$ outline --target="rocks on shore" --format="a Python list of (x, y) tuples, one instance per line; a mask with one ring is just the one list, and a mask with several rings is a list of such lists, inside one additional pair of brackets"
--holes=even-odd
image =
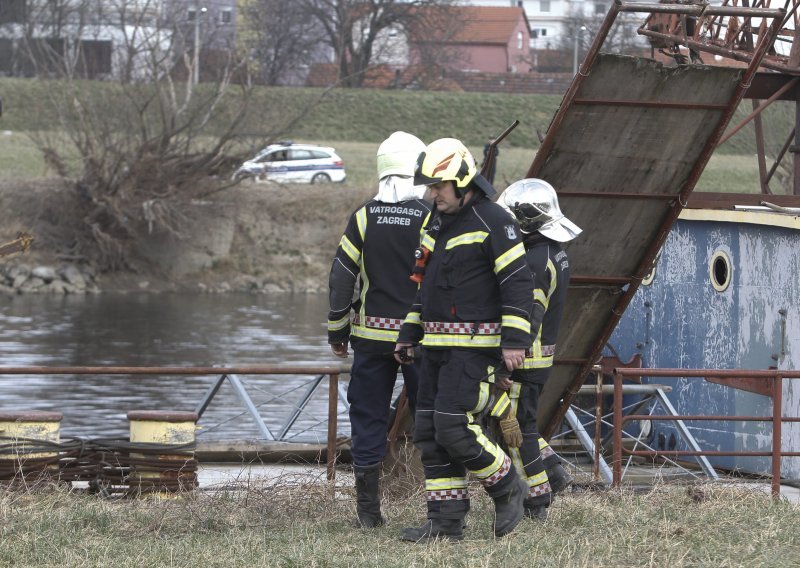
[(51, 294), (77, 294), (96, 293), (100, 291), (96, 283), (96, 275), (90, 267), (68, 264), (56, 267), (42, 265), (33, 267), (23, 263), (0, 264), (0, 294), (9, 295), (32, 293)]
[(232, 292), (258, 294), (303, 293), (317, 293), (327, 291), (327, 281), (323, 285), (312, 279), (286, 279), (279, 284), (272, 281), (268, 278), (261, 278), (249, 275), (242, 275), (235, 278), (232, 283), (225, 281), (214, 284), (201, 282), (197, 284), (197, 290), (202, 293), (227, 293)]

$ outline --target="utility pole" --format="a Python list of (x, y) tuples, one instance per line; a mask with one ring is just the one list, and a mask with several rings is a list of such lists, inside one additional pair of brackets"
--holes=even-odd
[(199, 82), (200, 72), (200, 18), (207, 13), (207, 7), (199, 7), (199, 2), (196, 2), (195, 6), (194, 29), (194, 45), (193, 68), (193, 82), (196, 86)]
[(583, 25), (575, 30), (574, 39), (573, 67), (573, 75), (576, 75), (578, 71), (578, 59), (579, 45), (579, 41), (583, 33), (588, 29)]

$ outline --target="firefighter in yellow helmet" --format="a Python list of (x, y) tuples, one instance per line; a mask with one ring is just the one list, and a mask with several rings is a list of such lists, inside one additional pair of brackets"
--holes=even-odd
[[(413, 263), (412, 252), (420, 241), (422, 228), (430, 213), (430, 205), (422, 200), (426, 187), (415, 184), (413, 176), (416, 158), (425, 146), (416, 136), (399, 131), (389, 136), (379, 147), (377, 154), (378, 191), (375, 197), (354, 212), (340, 241), (330, 273), (330, 311), (328, 317), (328, 339), (334, 354), (340, 357), (348, 356), (348, 342), (353, 348), (354, 356), (347, 394), (352, 437), (351, 450), (354, 467), (357, 508), (356, 525), (363, 528), (377, 527), (385, 522), (380, 510), (379, 483), (382, 462), (386, 452), (388, 423), (391, 399), (397, 376), (398, 364), (392, 355), (398, 333), (409, 304), (413, 301), (417, 286), (407, 278)], [(419, 371), (418, 363), (401, 367), (409, 403), (414, 409)], [(352, 300), (358, 283), (358, 300)]]
[(531, 344), (529, 316), (532, 308), (532, 282), (517, 224), (489, 198), (497, 192), (476, 170), (474, 158), (459, 140), (445, 137), (428, 145), (417, 160), (415, 183), (427, 184), (436, 208), (422, 241), (427, 260), (419, 290), (402, 327), (397, 346), (398, 354), (422, 344), (422, 373), (418, 393), (414, 440), (422, 455), (426, 481), (427, 523), (404, 531), (403, 540), (418, 542), (436, 538), (463, 539), (463, 522), (470, 507), (467, 473), (475, 474), (495, 503), (494, 534), (499, 537), (511, 532), (523, 518), (523, 502), (529, 489), (514, 469), (510, 457), (485, 434), (480, 416), (486, 412), (505, 420), (511, 440), (516, 426), (517, 444), (522, 440), (506, 394), (493, 399), (490, 382), (500, 364), (510, 371), (522, 365), (525, 351)]
[(552, 367), (557, 337), (565, 303), (570, 274), (568, 257), (563, 244), (577, 237), (582, 231), (561, 212), (554, 187), (543, 180), (531, 178), (515, 182), (502, 193), (497, 202), (518, 222), (523, 235), (526, 257), (534, 282), (531, 328), (534, 339), (531, 351), (521, 367), (514, 371), (509, 392), (513, 409), (521, 427), (523, 442), (519, 448), (510, 448), (510, 453), (517, 470), (525, 479), (529, 487), (528, 496), (525, 501), (525, 516), (544, 521), (553, 494), (565, 489), (573, 480), (562, 466), (559, 458), (546, 441), (539, 436), (536, 422), (539, 397)]

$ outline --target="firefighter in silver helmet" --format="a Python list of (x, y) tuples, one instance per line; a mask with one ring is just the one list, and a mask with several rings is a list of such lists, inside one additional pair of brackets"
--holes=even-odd
[[(416, 159), (425, 146), (416, 136), (398, 130), (380, 145), (377, 154), (378, 191), (374, 198), (354, 211), (340, 241), (330, 273), (330, 310), (328, 318), (328, 340), (334, 355), (347, 358), (349, 342), (354, 353), (350, 380), (347, 393), (352, 436), (351, 451), (354, 467), (357, 501), (357, 526), (368, 528), (383, 525), (385, 521), (380, 509), (379, 488), (381, 465), (386, 453), (388, 423), (391, 400), (399, 366), (392, 355), (399, 329), (416, 292), (416, 285), (407, 278), (413, 263), (413, 252), (419, 243), (423, 227), (430, 213), (430, 205), (422, 200), (426, 187), (415, 184), (413, 176)], [(403, 365), (402, 370), (411, 409), (415, 406), (419, 363)], [(353, 300), (358, 281), (358, 299)]]
[(510, 452), (516, 468), (524, 477), (529, 487), (528, 496), (525, 501), (525, 516), (545, 521), (552, 495), (566, 488), (573, 480), (563, 467), (558, 456), (538, 433), (536, 424), (538, 400), (551, 369), (570, 275), (567, 254), (562, 245), (578, 236), (583, 231), (561, 212), (555, 190), (549, 183), (539, 179), (530, 178), (515, 182), (502, 193), (497, 202), (517, 220), (523, 235), (527, 262), (534, 280), (534, 306), (531, 319), (531, 331), (534, 338), (531, 351), (521, 367), (513, 372), (509, 395), (523, 434), (523, 444), (518, 448), (511, 448)]
[(467, 472), (475, 474), (495, 503), (494, 534), (500, 537), (512, 531), (523, 517), (523, 502), (528, 489), (511, 464), (509, 456), (485, 434), (480, 417), (484, 411), (500, 419), (508, 443), (521, 443), (521, 435), (506, 394), (491, 402), (489, 380), (501, 364), (511, 370), (523, 364), (525, 349), (531, 345), (529, 317), (532, 306), (532, 280), (524, 259), (524, 251), (517, 226), (490, 198), (497, 192), (477, 170), (473, 156), (459, 139), (446, 138), (431, 142), (419, 156), (414, 181), (427, 184), (436, 209), (421, 243), (427, 263), (420, 275), (421, 285), (400, 332), (396, 351), (401, 352), (421, 343), (423, 366), (418, 395), (413, 443), (422, 451), (428, 519), (422, 526), (405, 529), (403, 540), (421, 542), (437, 538), (462, 540), (464, 520), (470, 508)]

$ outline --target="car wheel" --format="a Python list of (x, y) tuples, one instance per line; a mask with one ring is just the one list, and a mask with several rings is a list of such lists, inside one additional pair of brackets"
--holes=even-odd
[(325, 173), (317, 173), (312, 177), (311, 182), (313, 184), (326, 183), (330, 183), (331, 179), (329, 175)]

